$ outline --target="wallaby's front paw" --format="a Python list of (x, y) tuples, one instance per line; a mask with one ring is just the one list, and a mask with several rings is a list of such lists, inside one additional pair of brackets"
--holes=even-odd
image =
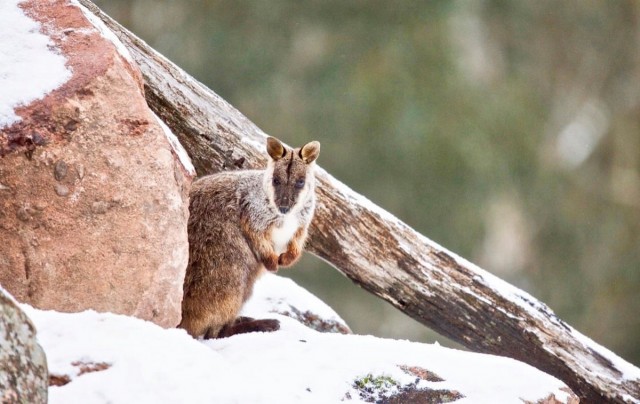
[(271, 255), (271, 256), (263, 258), (262, 262), (266, 269), (271, 272), (275, 272), (278, 270), (279, 258), (275, 255)]
[(296, 262), (300, 255), (299, 252), (297, 255), (296, 253), (291, 251), (287, 251), (279, 256), (278, 263), (279, 265), (284, 266), (289, 266)]

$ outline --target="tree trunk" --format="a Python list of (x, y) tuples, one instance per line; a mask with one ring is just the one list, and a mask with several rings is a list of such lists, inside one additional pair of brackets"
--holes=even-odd
[[(543, 303), (436, 244), (341, 183), (320, 168), (317, 173), (318, 185), (318, 207), (311, 228), (308, 250), (325, 260), (362, 287), (386, 300), (410, 316), (438, 332), (476, 351), (508, 356), (530, 364), (565, 381), (584, 402), (640, 402), (640, 370), (584, 336), (562, 321)], [(152, 110), (172, 129), (190, 155), (199, 176), (226, 169), (260, 167), (265, 164), (265, 134), (244, 116), (216, 94), (194, 79), (103, 13), (88, 0), (79, 1), (100, 17), (121, 40), (139, 66), (144, 76), (147, 101)]]

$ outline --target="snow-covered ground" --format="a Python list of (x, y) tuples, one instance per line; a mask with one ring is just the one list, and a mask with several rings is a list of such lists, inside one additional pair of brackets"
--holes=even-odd
[[(435, 345), (385, 339), (368, 336), (319, 333), (286, 316), (269, 313), (270, 309), (281, 310), (284, 303), (340, 320), (336, 314), (323, 303), (287, 279), (268, 274), (258, 282), (256, 294), (244, 311), (259, 318), (278, 318), (282, 324), (278, 332), (245, 334), (217, 340), (194, 340), (180, 329), (163, 329), (151, 323), (126, 316), (89, 311), (72, 314), (38, 310), (26, 305), (21, 305), (37, 328), (39, 342), (46, 352), (50, 374), (69, 378), (70, 383), (49, 388), (50, 403), (329, 403), (352, 400), (358, 402), (364, 397), (354, 383), (366, 381), (379, 387), (381, 393), (391, 394), (404, 386), (456, 391), (465, 397), (456, 402), (463, 403), (522, 403), (523, 399), (535, 402), (553, 393), (559, 399), (567, 398), (563, 383), (527, 365), (507, 358), (459, 351)], [(400, 366), (422, 368), (440, 377), (443, 381), (416, 381), (416, 376), (404, 371)]]

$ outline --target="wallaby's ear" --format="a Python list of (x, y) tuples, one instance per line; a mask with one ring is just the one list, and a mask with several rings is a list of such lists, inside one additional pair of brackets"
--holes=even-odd
[(317, 141), (313, 141), (304, 145), (300, 150), (299, 154), (304, 163), (309, 164), (316, 160), (319, 155), (320, 151), (320, 143)]
[(276, 161), (282, 158), (286, 155), (286, 151), (282, 143), (277, 139), (273, 137), (267, 137), (267, 152), (275, 162)]

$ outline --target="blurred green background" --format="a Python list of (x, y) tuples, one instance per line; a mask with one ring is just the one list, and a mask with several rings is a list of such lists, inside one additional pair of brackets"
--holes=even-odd
[[(315, 138), (323, 143), (320, 164), (337, 177), (430, 238), (538, 297), (576, 328), (639, 366), (640, 356), (640, 3), (633, 1), (511, 1), (499, 0), (455, 1), (257, 1), (103, 0), (95, 2), (105, 11), (230, 102), (265, 131), (295, 146)], [(285, 272), (334, 307), (356, 332), (422, 341), (445, 340), (359, 288), (317, 259), (309, 256), (293, 270)]]

